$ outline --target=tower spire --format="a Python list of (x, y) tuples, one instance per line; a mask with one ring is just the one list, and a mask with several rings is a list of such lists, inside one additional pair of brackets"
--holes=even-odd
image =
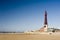
[(44, 20), (44, 25), (48, 25), (47, 20), (47, 11), (45, 11)]

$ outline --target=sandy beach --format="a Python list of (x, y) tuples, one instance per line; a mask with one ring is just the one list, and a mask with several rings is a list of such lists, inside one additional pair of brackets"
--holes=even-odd
[(52, 35), (46, 34), (0, 34), (0, 40), (60, 40), (60, 34), (53, 34), (55, 35), (51, 34)]

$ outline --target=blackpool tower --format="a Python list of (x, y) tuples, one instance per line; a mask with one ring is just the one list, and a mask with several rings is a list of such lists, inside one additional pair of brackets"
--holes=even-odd
[(47, 16), (47, 11), (45, 11), (44, 16), (44, 24), (42, 28), (41, 27), (40, 32), (47, 32), (48, 27)]
[(45, 11), (44, 18), (44, 31), (47, 31), (48, 27), (47, 16), (47, 11)]

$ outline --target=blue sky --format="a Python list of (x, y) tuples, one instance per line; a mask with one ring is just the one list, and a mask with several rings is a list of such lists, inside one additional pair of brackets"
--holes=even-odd
[(3, 1), (0, 0), (0, 31), (24, 31), (37, 30), (41, 28), (42, 26), (43, 28), (44, 20), (44, 15), (45, 9), (47, 11), (48, 15), (48, 27), (60, 28), (60, 1), (58, 0), (1, 0)]

